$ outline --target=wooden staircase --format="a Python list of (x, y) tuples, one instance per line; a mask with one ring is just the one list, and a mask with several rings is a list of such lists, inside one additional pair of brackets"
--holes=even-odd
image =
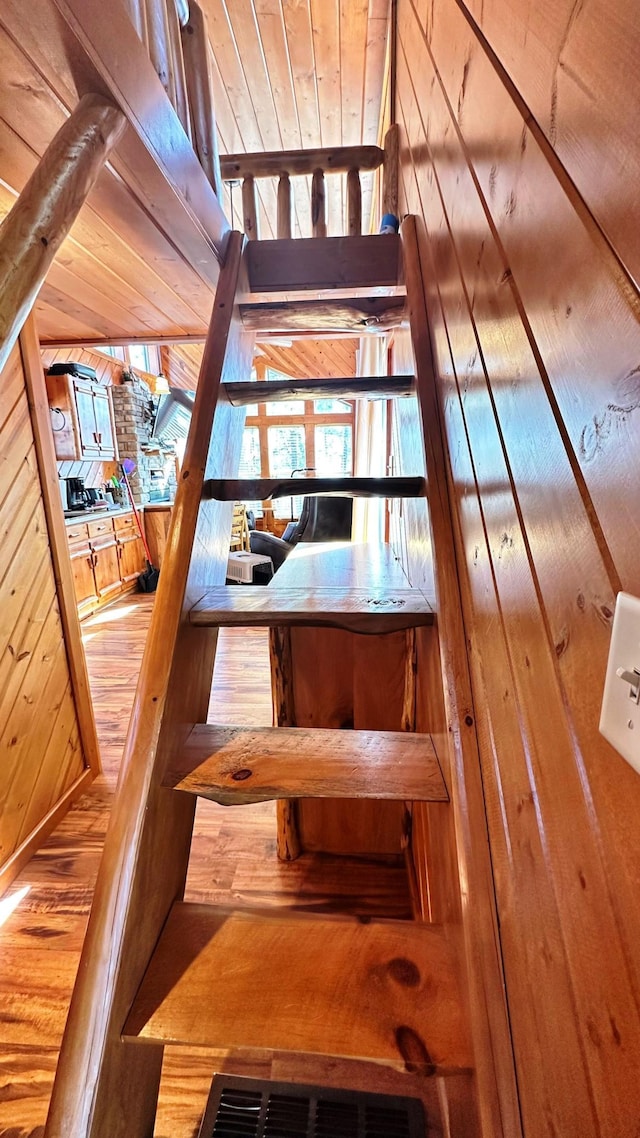
[[(206, 722), (218, 628), (224, 625), (322, 625), (377, 634), (434, 623), (434, 607), (420, 591), (290, 590), (223, 586), (233, 499), (264, 496), (236, 481), (246, 402), (254, 385), (244, 381), (251, 365), (253, 333), (246, 325), (255, 294), (338, 287), (358, 296), (382, 284), (399, 287), (400, 242), (394, 237), (329, 239), (293, 242), (253, 242), (243, 251), (243, 237), (231, 235), (217, 291), (188, 443), (126, 747), (119, 786), (61, 1055), (46, 1133), (49, 1138), (144, 1138), (152, 1134), (164, 1045), (291, 1052), (365, 1060), (438, 1078), (469, 1072), (474, 1066), (460, 943), (442, 927), (415, 922), (320, 917), (274, 910), (250, 910), (187, 904), (182, 901), (197, 796), (229, 805), (275, 799), (356, 797), (437, 802), (448, 810), (448, 794), (432, 737), (391, 732), (211, 727)], [(415, 389), (411, 376), (372, 381), (374, 395), (408, 395)], [(364, 381), (342, 380), (344, 395), (362, 397)], [(360, 490), (395, 494), (399, 486), (389, 483)], [(421, 478), (405, 491), (424, 494)], [(299, 391), (295, 383), (286, 384), (286, 398)]]

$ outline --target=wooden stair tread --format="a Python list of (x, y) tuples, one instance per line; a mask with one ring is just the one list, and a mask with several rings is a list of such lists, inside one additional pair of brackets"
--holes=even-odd
[(172, 909), (124, 1027), (123, 1037), (141, 1041), (202, 1047), (307, 1053), (373, 1061), (430, 1074), (457, 1071), (471, 1067), (470, 1049), (463, 1018), (453, 950), (440, 929), (419, 923), (379, 920), (363, 923), (354, 918), (324, 918), (274, 909), (261, 911), (178, 903)]
[(420, 476), (370, 477), (344, 477), (289, 478), (273, 479), (208, 479), (203, 486), (203, 498), (211, 498), (221, 501), (248, 501), (265, 500), (302, 495), (334, 495), (360, 497), (413, 498), (423, 497), (426, 492), (426, 481)]
[(295, 239), (253, 240), (248, 243), (247, 252), (250, 290), (256, 293), (272, 293), (319, 289), (325, 290), (392, 285), (398, 284), (401, 261), (401, 239), (395, 234), (361, 236)]
[(288, 379), (254, 382), (239, 382), (223, 384), (229, 402), (235, 406), (304, 398), (317, 400), (333, 398), (340, 399), (372, 399), (406, 397), (415, 394), (415, 378), (409, 374), (383, 377), (350, 377), (330, 379)]
[[(357, 288), (330, 290), (331, 295), (327, 297), (327, 289), (319, 288), (306, 292), (278, 293), (278, 300), (268, 299), (272, 293), (255, 293), (256, 299), (238, 306), (243, 327), (254, 331), (259, 338), (280, 333), (311, 336), (315, 334), (345, 334), (360, 335), (373, 330), (382, 331), (401, 326), (407, 321), (406, 297), (402, 295), (377, 295), (379, 291), (389, 292), (391, 286), (383, 286), (372, 296), (361, 295), (372, 289)], [(346, 291), (346, 297), (337, 295)]]
[(431, 736), (399, 732), (289, 728), (244, 728), (202, 724), (193, 728), (182, 753), (172, 763), (162, 784), (228, 805), (297, 797), (362, 798), (426, 801), (448, 801), (447, 792)]
[(348, 588), (286, 588), (243, 585), (239, 586), (217, 586), (210, 588), (190, 610), (189, 619), (192, 624), (204, 626), (226, 626), (267, 627), (293, 625), (328, 626), (361, 633), (378, 634), (434, 623), (434, 610), (425, 597), (418, 589), (373, 587), (368, 589)]

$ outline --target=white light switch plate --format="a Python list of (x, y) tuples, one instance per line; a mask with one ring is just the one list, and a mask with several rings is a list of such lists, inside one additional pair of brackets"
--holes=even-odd
[(633, 696), (635, 689), (618, 674), (624, 672), (632, 674), (636, 668), (640, 673), (640, 599), (621, 592), (617, 597), (599, 726), (600, 732), (625, 759), (632, 766), (640, 773), (640, 705)]

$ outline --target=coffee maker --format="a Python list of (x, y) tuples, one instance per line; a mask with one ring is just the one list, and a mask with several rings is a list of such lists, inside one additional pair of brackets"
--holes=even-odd
[(88, 496), (84, 486), (84, 481), (80, 478), (70, 478), (66, 480), (67, 484), (67, 509), (70, 511), (81, 511), (87, 508)]

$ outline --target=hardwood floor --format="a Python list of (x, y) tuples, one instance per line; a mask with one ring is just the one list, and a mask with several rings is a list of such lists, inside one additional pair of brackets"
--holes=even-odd
[[(137, 594), (122, 600), (84, 623), (83, 628), (104, 771), (28, 865), (0, 903), (0, 1138), (41, 1138), (60, 1043), (84, 934), (153, 599)], [(290, 865), (276, 861), (274, 803), (228, 808), (203, 801), (198, 807), (186, 896), (190, 900), (260, 905), (288, 905), (316, 912), (340, 911), (405, 918), (412, 915), (404, 868), (360, 859), (305, 855)], [(197, 1132), (213, 1072), (224, 1070), (253, 1075), (420, 1095), (428, 1105), (430, 1135), (449, 1135), (449, 1123), (441, 1124), (437, 1096), (445, 1094), (441, 1079), (426, 1083), (373, 1066), (290, 1055), (211, 1054), (167, 1048), (155, 1138), (192, 1138)], [(267, 631), (230, 628), (221, 632), (208, 720), (230, 724), (271, 725), (271, 703)]]

